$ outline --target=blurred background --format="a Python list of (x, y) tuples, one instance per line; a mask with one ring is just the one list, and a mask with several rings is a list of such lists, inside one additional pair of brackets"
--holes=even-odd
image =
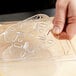
[(4, 0), (0, 2), (0, 22), (5, 21), (14, 21), (23, 20), (33, 15), (41, 13), (46, 14), (50, 16), (54, 16), (55, 12), (55, 6), (56, 0), (27, 0), (21, 1), (23, 0), (15, 1), (14, 0), (6, 1), (8, 0), (4, 1)]

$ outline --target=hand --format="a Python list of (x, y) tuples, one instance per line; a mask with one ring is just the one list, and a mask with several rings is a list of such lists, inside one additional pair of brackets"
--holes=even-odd
[[(71, 39), (74, 35), (75, 37), (76, 31), (76, 0), (57, 0), (56, 5), (56, 10), (55, 17), (53, 21), (54, 26), (52, 31), (55, 35), (59, 35), (60, 38), (67, 38)], [(66, 21), (67, 19), (67, 23)]]

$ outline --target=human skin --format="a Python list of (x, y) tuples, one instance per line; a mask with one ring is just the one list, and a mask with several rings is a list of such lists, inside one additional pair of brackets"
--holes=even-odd
[[(54, 26), (52, 32), (56, 35), (60, 35), (57, 37), (63, 38), (67, 39), (65, 38), (71, 39), (75, 36), (76, 32), (76, 0), (57, 0), (56, 5), (56, 10), (55, 17), (53, 21)], [(67, 19), (67, 24), (66, 22)], [(65, 30), (64, 31), (64, 29), (65, 29)]]

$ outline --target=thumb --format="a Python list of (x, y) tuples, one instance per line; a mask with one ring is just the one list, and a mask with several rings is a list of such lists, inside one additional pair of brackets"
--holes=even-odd
[(56, 5), (56, 10), (55, 17), (53, 21), (54, 26), (53, 29), (53, 33), (58, 34), (62, 32), (65, 24), (66, 16), (67, 8), (68, 4), (68, 0), (57, 0)]

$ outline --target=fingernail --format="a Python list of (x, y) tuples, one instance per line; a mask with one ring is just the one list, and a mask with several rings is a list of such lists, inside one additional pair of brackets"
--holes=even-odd
[(58, 34), (60, 33), (60, 28), (57, 26), (56, 25), (53, 29), (53, 33)]

